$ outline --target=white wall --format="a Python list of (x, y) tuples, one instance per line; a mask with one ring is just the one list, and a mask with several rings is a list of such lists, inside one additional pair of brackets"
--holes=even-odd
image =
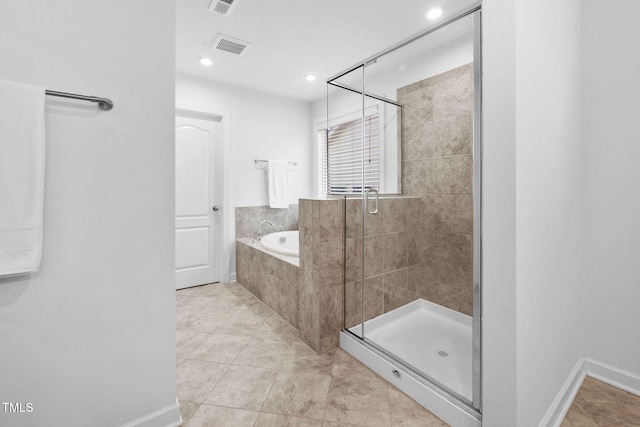
[(483, 425), (490, 427), (517, 426), (516, 317), (516, 130), (515, 110), (516, 104), (516, 25), (515, 2), (506, 2), (499, 0), (483, 0), (483, 21), (483, 162), (482, 213), (483, 217), (482, 306), (482, 363)]
[(490, 0), (483, 2), (484, 30), (484, 111), (483, 199), (484, 207), (483, 298), (484, 426), (532, 426), (540, 423), (581, 356), (579, 299), (581, 290), (582, 230), (580, 55), (580, 13), (578, 1), (558, 2), (521, 0), (511, 4)]
[(580, 55), (580, 0), (517, 1), (516, 12), (516, 273), (518, 427), (538, 425), (583, 354), (580, 338), (580, 296), (582, 288), (583, 223), (582, 212), (581, 70)]
[(235, 207), (268, 205), (267, 170), (264, 164), (256, 165), (254, 159), (285, 159), (299, 164), (289, 169), (289, 204), (297, 204), (299, 198), (313, 197), (312, 187), (314, 168), (312, 161), (311, 104), (304, 102), (226, 84), (178, 74), (176, 81), (176, 103), (228, 115), (230, 126), (229, 156), (230, 164), (226, 164), (229, 194), (227, 194), (229, 206), (222, 208), (231, 220), (226, 224), (229, 238), (223, 242), (224, 252), (230, 255), (223, 261), (232, 281), (235, 276)]
[(640, 375), (640, 311), (637, 306), (640, 301), (640, 227), (637, 222), (640, 217), (640, 142), (638, 126), (640, 115), (640, 87), (638, 77), (640, 66), (640, 51), (637, 47), (640, 34), (637, 18), (640, 14), (640, 3), (635, 0), (582, 0), (583, 84), (583, 119), (585, 150), (585, 284), (583, 296), (584, 337), (586, 356)]
[(0, 426), (120, 425), (159, 410), (154, 426), (179, 421), (176, 403), (173, 197), (174, 177), (173, 119), (175, 3), (171, 0), (89, 2), (81, 0), (32, 0), (19, 2), (4, 0), (0, 2), (0, 78), (44, 86), (48, 89), (109, 97), (116, 103), (112, 111), (102, 112), (93, 104), (46, 99), (47, 134), (46, 187), (42, 265), (38, 272), (24, 277), (0, 279), (0, 395), (3, 402), (33, 403), (33, 413), (15, 414), (0, 413)]
[(289, 201), (293, 204), (297, 203), (299, 198), (311, 196), (311, 124), (309, 103), (299, 101), (212, 81), (205, 80), (183, 75), (179, 75), (176, 81), (176, 103), (187, 104), (230, 113), (231, 153), (230, 176), (230, 201), (233, 207), (268, 205), (267, 176), (265, 166), (256, 167), (254, 159), (284, 159), (298, 162), (298, 166), (289, 170)]

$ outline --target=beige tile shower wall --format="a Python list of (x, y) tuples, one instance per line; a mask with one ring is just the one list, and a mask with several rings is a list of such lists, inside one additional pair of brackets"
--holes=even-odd
[(237, 282), (244, 287), (271, 308), (294, 327), (299, 329), (299, 322), (298, 293), (300, 285), (300, 270), (298, 266), (291, 264), (257, 248), (251, 243), (251, 239), (238, 239), (236, 243), (236, 266)]
[(345, 323), (348, 328), (412, 301), (421, 296), (416, 285), (421, 274), (420, 263), (424, 256), (424, 247), (421, 243), (421, 218), (424, 214), (424, 201), (419, 197), (391, 197), (380, 199), (378, 214), (364, 216), (364, 266), (363, 255), (362, 200), (358, 199), (347, 200), (346, 215), (346, 239), (345, 243), (346, 257)]
[(419, 217), (419, 234), (423, 247), (417, 251), (420, 258), (413, 268), (410, 288), (418, 296), (466, 314), (471, 315), (473, 302), (473, 238), (473, 202), (472, 198), (473, 152), (473, 64), (468, 64), (399, 89), (398, 100), (403, 105), (402, 132), (402, 194), (420, 196), (422, 205)]

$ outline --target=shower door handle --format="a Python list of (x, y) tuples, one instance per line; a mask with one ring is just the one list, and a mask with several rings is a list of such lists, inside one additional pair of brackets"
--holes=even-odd
[[(378, 190), (372, 188), (370, 189), (365, 190), (365, 199), (366, 213), (370, 215), (374, 215), (378, 214), (379, 208), (379, 194)], [(374, 192), (375, 196), (375, 208), (373, 211), (369, 210), (369, 194)]]

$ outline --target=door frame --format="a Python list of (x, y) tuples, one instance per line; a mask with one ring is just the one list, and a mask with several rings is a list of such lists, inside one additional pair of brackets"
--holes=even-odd
[(221, 275), (221, 283), (230, 283), (230, 263), (232, 246), (230, 240), (232, 235), (230, 228), (233, 223), (233, 210), (229, 202), (229, 190), (228, 167), (230, 163), (230, 112), (216, 110), (205, 106), (182, 103), (176, 103), (175, 110), (176, 115), (180, 113), (198, 116), (208, 119), (219, 121), (221, 130), (221, 142), (218, 149), (219, 157), (219, 165), (215, 171), (215, 177), (221, 203), (221, 221), (220, 230), (221, 238), (219, 254), (221, 254), (220, 259), (214, 260), (216, 266)]

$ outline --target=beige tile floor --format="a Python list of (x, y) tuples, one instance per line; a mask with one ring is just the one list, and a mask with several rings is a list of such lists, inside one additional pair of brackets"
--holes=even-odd
[[(324, 355), (318, 355), (299, 339), (295, 330), (270, 309), (237, 284), (213, 284), (177, 291), (177, 339), (178, 397), (184, 422), (187, 427), (209, 426), (238, 427), (248, 426), (267, 427), (424, 426), (448, 426), (443, 422), (339, 348)], [(640, 398), (587, 376), (563, 423), (562, 427), (640, 427)]]
[(184, 422), (187, 427), (209, 426), (238, 427), (248, 426), (264, 427), (426, 426), (448, 426), (341, 349), (335, 349), (325, 355), (318, 355), (297, 337), (297, 331), (266, 306), (237, 284), (213, 284), (177, 291), (177, 337), (178, 397)]
[(561, 427), (640, 427), (640, 397), (614, 387), (592, 378), (586, 377), (563, 422)]

